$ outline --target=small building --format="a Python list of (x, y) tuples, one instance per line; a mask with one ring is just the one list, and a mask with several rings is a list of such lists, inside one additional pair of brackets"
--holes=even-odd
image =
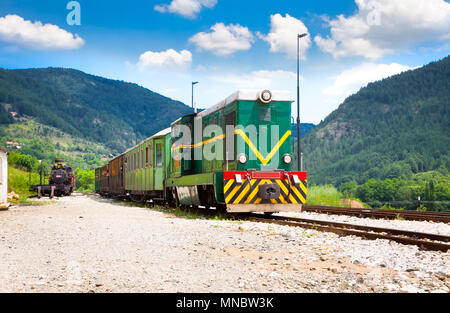
[(0, 209), (6, 209), (9, 207), (8, 198), (8, 159), (9, 151), (1, 147), (0, 148)]
[(6, 144), (8, 148), (14, 148), (19, 149), (21, 148), (19, 143), (18, 142), (8, 141), (7, 140)]

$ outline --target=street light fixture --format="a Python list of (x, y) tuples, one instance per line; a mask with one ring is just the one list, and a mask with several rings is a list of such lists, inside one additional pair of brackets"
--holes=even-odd
[(307, 32), (302, 34), (298, 34), (297, 37), (297, 144), (298, 142), (297, 150), (298, 166), (298, 170), (301, 171), (303, 170), (302, 163), (301, 152), (300, 125), (300, 77), (299, 73), (300, 51), (300, 38), (307, 36)]
[[(191, 101), (192, 105), (193, 110), (194, 108), (194, 85), (198, 84), (200, 82), (192, 82), (192, 103)], [(196, 114), (196, 110), (195, 108), (195, 112)]]

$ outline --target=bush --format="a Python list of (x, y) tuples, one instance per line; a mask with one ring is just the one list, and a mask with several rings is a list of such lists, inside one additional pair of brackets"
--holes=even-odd
[(34, 195), (29, 191), (30, 185), (40, 184), (40, 179), (38, 174), (34, 173), (28, 173), (18, 169), (12, 167), (8, 167), (8, 191), (13, 191), (17, 193), (22, 198), (20, 199), (25, 199), (29, 197)]

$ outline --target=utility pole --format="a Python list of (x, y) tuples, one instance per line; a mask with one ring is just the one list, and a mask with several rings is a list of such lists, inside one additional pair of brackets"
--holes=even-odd
[(298, 144), (297, 148), (298, 166), (298, 171), (302, 171), (302, 164), (301, 149), (300, 128), (300, 76), (299, 72), (300, 52), (300, 38), (307, 36), (307, 35), (308, 34), (304, 33), (302, 34), (298, 34), (297, 37), (297, 142)]
[(138, 143), (138, 119), (137, 108), (137, 104), (135, 104), (135, 145), (139, 144)]
[[(292, 155), (294, 155), (295, 138), (296, 137), (292, 134), (291, 134), (292, 139), (291, 142), (292, 140)], [(295, 126), (295, 119), (292, 115), (291, 117), (292, 123), (290, 129), (291, 129), (291, 133), (292, 133), (292, 129), (294, 124)]]
[(38, 160), (39, 164), (39, 168), (40, 180), (40, 185), (42, 185), (42, 165), (41, 167), (42, 163), (42, 160)]
[[(198, 84), (200, 82), (192, 82), (192, 99), (191, 106), (192, 104), (192, 109), (194, 109), (194, 85)], [(196, 109), (195, 112), (196, 114)]]

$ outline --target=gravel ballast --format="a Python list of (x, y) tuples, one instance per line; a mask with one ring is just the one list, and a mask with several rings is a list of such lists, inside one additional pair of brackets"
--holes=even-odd
[[(367, 240), (352, 236), (345, 236), (293, 227), (250, 222), (218, 220), (202, 218), (188, 219), (170, 213), (132, 206), (93, 196), (76, 195), (58, 199), (50, 205), (13, 207), (8, 211), (0, 212), (0, 292), (441, 292), (448, 293), (450, 289), (450, 253), (420, 250), (417, 246), (408, 246), (385, 240)], [(424, 222), (398, 221), (383, 221), (368, 219), (359, 219), (361, 223), (376, 226), (424, 231), (447, 234), (449, 225)], [(354, 222), (351, 217), (336, 216), (338, 221), (343, 218)], [(300, 213), (301, 217), (312, 218), (312, 214)]]

